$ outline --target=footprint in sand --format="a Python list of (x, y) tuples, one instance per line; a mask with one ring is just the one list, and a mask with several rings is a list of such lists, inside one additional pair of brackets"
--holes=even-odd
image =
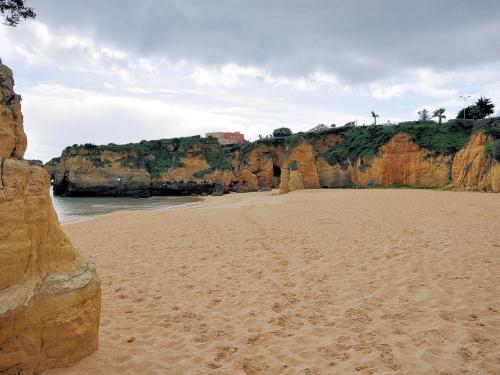
[(287, 329), (297, 329), (303, 326), (304, 324), (300, 319), (295, 316), (289, 315), (282, 315), (278, 317), (270, 320), (271, 321), (268, 322)]
[(256, 334), (255, 334), (247, 338), (247, 344), (255, 345), (263, 342), (267, 339), (274, 335), (274, 332), (264, 332)]
[(259, 375), (268, 373), (269, 365), (264, 361), (264, 357), (260, 356), (253, 357), (248, 357), (244, 358), (237, 362), (237, 369), (242, 370), (245, 374), (250, 375)]
[(444, 343), (448, 339), (442, 335), (435, 329), (430, 329), (428, 330), (422, 331), (415, 334), (412, 338), (413, 343), (417, 346), (428, 345), (435, 345)]
[(208, 363), (207, 366), (208, 368), (213, 369), (217, 369), (221, 367), (222, 367), (222, 365), (214, 363)]
[(223, 346), (221, 347), (217, 347), (218, 351), (215, 356), (214, 361), (218, 362), (222, 361), (230, 357), (238, 351), (238, 347), (227, 346)]
[(475, 350), (472, 348), (463, 347), (459, 347), (457, 351), (457, 352), (465, 362), (469, 362), (476, 361), (483, 357), (484, 357), (484, 353), (481, 349), (477, 349)]

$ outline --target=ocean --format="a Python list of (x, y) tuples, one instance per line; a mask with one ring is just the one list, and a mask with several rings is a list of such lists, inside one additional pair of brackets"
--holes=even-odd
[(196, 197), (162, 196), (157, 196), (146, 198), (108, 197), (66, 197), (54, 196), (51, 188), (51, 195), (54, 207), (58, 215), (60, 222), (65, 223), (122, 210), (137, 210), (166, 209), (193, 204), (202, 200)]

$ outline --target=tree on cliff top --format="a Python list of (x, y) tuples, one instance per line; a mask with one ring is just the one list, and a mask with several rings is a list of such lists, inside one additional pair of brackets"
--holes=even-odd
[(480, 116), (482, 116), (479, 118), (483, 118), (489, 115), (494, 113), (494, 110), (495, 106), (492, 102), (490, 98), (481, 97), (477, 100), (476, 105), (477, 109), (478, 108)]
[(445, 112), (445, 108), (439, 108), (434, 111), (432, 116), (433, 118), (437, 117), (439, 121), (439, 124), (442, 124), (442, 120), (445, 119), (446, 119), (446, 115), (444, 114)]
[(0, 13), (3, 18), (5, 25), (10, 26), (17, 26), (22, 20), (27, 19), (32, 19), (36, 18), (36, 14), (33, 8), (26, 6), (25, 0), (0, 0)]
[(372, 110), (371, 112), (371, 116), (372, 116), (374, 120), (373, 125), (377, 125), (377, 118), (380, 116), (377, 114)]
[(457, 115), (457, 119), (481, 119), (486, 117), (494, 113), (495, 105), (491, 101), (491, 99), (483, 97), (480, 97), (477, 101), (475, 105), (471, 105), (464, 109), (461, 109)]
[(430, 121), (429, 120), (430, 118), (429, 111), (425, 108), (418, 112), (419, 120), (419, 121), (424, 122)]
[(290, 136), (292, 135), (292, 131), (288, 128), (284, 127), (276, 129), (273, 132), (273, 136), (276, 137), (283, 137)]

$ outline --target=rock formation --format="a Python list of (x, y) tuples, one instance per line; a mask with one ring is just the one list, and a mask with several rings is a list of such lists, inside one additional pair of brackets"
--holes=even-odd
[(37, 374), (48, 368), (68, 366), (97, 349), (100, 308), (100, 283), (92, 263), (78, 254), (60, 228), (49, 194), (49, 176), (43, 168), (30, 165), (22, 160), (27, 143), (23, 128), (23, 120), (20, 103), (21, 98), (14, 93), (12, 72), (0, 62), (0, 281), (0, 374)]
[(468, 144), (461, 150), (457, 154), (454, 159), (452, 169), (452, 176), (454, 188), (458, 190), (472, 190), (500, 192), (500, 163), (493, 160), (487, 155), (485, 146), (486, 142), (491, 142), (491, 137), (487, 137), (484, 133), (478, 132), (472, 136)]
[(452, 120), (445, 124), (429, 123), (405, 123), (393, 126), (343, 127), (315, 133), (301, 133), (286, 137), (269, 138), (233, 147), (221, 147), (214, 139), (197, 137), (142, 142), (137, 144), (97, 146), (85, 145), (66, 148), (61, 157), (47, 163), (45, 167), (54, 180), (54, 193), (64, 195), (120, 195), (129, 196), (215, 194), (231, 192), (247, 192), (279, 188), (282, 193), (300, 189), (393, 186), (440, 188), (499, 192), (500, 165), (486, 147), (500, 137), (500, 119), (492, 118), (475, 121)]
[(319, 168), (320, 182), (322, 187), (342, 187), (346, 186), (361, 187), (389, 186), (394, 185), (421, 187), (444, 187), (450, 183), (449, 174), (452, 156), (434, 156), (427, 150), (412, 142), (409, 135), (403, 132), (397, 134), (387, 143), (380, 148), (377, 156), (357, 159), (354, 163), (350, 163), (344, 168), (337, 164), (332, 166), (325, 160), (320, 160), (318, 164)]

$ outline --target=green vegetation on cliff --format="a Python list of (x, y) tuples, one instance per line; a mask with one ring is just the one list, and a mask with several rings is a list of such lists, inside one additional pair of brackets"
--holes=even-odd
[(494, 159), (498, 162), (500, 162), (500, 139), (498, 139), (494, 142), (495, 143), (491, 142), (491, 150), (489, 150), (490, 153), (493, 159)]
[(339, 134), (343, 139), (323, 154), (330, 164), (341, 164), (349, 160), (353, 162), (358, 158), (375, 156), (379, 152), (379, 148), (385, 144), (397, 133), (404, 132), (409, 134), (413, 142), (437, 155), (447, 155), (455, 153), (465, 146), (471, 134), (479, 130), (495, 138), (500, 138), (500, 118), (490, 118), (478, 120), (451, 120), (443, 125), (433, 122), (404, 122), (397, 125), (382, 125), (329, 129), (321, 133), (316, 133), (310, 138), (315, 139), (325, 134)]
[(479, 120), (455, 119), (443, 124), (429, 121), (423, 122), (404, 122), (397, 125), (345, 126), (304, 133), (297, 133), (286, 136), (266, 137), (253, 142), (227, 147), (220, 146), (216, 138), (202, 138), (198, 136), (147, 141), (122, 145), (111, 144), (100, 146), (89, 144), (65, 148), (63, 157), (84, 153), (97, 167), (106, 167), (110, 162), (101, 156), (104, 151), (124, 154), (121, 160), (123, 166), (147, 169), (153, 177), (158, 177), (167, 169), (182, 167), (182, 160), (187, 157), (203, 157), (210, 167), (196, 173), (194, 177), (199, 178), (216, 170), (232, 170), (231, 159), (238, 155), (238, 164), (244, 164), (250, 152), (259, 147), (269, 147), (267, 151), (277, 158), (276, 154), (283, 151), (286, 155), (302, 142), (313, 144), (325, 136), (332, 134), (338, 135), (340, 140), (321, 154), (331, 164), (344, 164), (348, 161), (354, 162), (358, 158), (377, 156), (381, 146), (387, 143), (396, 133), (403, 132), (408, 133), (413, 142), (436, 155), (447, 155), (455, 153), (465, 146), (473, 133), (480, 131), (491, 137), (493, 141), (485, 145), (492, 158), (500, 161), (500, 118), (487, 118)]
[(296, 160), (292, 160), (289, 165), (289, 169), (292, 171), (298, 170), (298, 165)]
[(126, 154), (121, 161), (123, 166), (138, 168), (145, 168), (154, 177), (159, 177), (163, 171), (173, 168), (182, 167), (182, 159), (188, 156), (195, 157), (203, 156), (213, 170), (217, 169), (230, 170), (232, 165), (225, 155), (223, 149), (215, 138), (202, 138), (198, 136), (180, 138), (164, 139), (148, 141), (144, 140), (138, 143), (131, 143), (122, 145), (112, 144), (97, 146), (92, 144), (76, 145), (66, 148), (63, 152), (63, 156), (69, 156), (82, 150), (86, 151), (89, 158), (95, 166), (102, 167), (106, 166), (109, 162), (101, 158), (102, 152), (113, 152)]

